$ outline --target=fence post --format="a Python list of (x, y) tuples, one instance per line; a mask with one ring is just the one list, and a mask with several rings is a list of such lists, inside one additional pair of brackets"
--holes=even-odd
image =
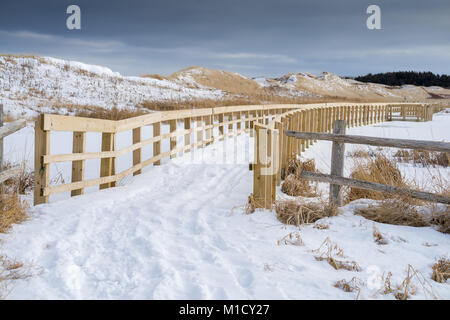
[[(86, 132), (73, 132), (73, 153), (84, 153), (86, 149)], [(85, 160), (72, 161), (72, 182), (76, 182), (83, 181), (84, 177), (85, 165)], [(75, 196), (80, 195), (84, 193), (84, 189), (83, 188), (74, 190), (71, 191), (71, 196)]]
[[(111, 157), (109, 158), (102, 158), (101, 161), (100, 173), (100, 177), (106, 177), (110, 176), (115, 175), (115, 167), (116, 157)], [(107, 133), (103, 132), (102, 135), (102, 140), (101, 151), (115, 151), (115, 133)], [(116, 181), (107, 183), (100, 184), (100, 190), (116, 186)]]
[[(177, 136), (173, 136), (171, 137), (170, 138), (170, 152), (171, 152), (176, 149), (177, 147), (177, 142), (178, 138)], [(177, 120), (171, 120), (170, 119), (169, 124), (170, 133), (173, 133), (177, 131)], [(177, 154), (173, 154), (171, 153), (170, 155), (170, 159), (176, 158)]]
[[(344, 166), (345, 147), (345, 143), (333, 142), (332, 147), (331, 170), (331, 175), (343, 176)], [(338, 206), (342, 205), (341, 185), (330, 184), (330, 197), (329, 201), (331, 206)], [(346, 134), (346, 120), (338, 120), (334, 122), (333, 134)]]
[(44, 123), (44, 115), (41, 114), (35, 124), (35, 159), (34, 163), (35, 167), (34, 186), (34, 205), (36, 205), (44, 203), (48, 203), (49, 197), (44, 195), (44, 189), (49, 186), (50, 174), (50, 164), (44, 164), (44, 156), (49, 154), (50, 148), (50, 131), (43, 131)]
[[(206, 146), (207, 146), (213, 143), (213, 128), (207, 128), (205, 132)], [(213, 115), (208, 115), (210, 116), (206, 116), (205, 121), (205, 126), (213, 126)]]
[(240, 132), (242, 127), (241, 124), (241, 112), (237, 112), (236, 115), (236, 120), (238, 120), (238, 122), (236, 124), (237, 135), (239, 135), (242, 133)]
[(205, 117), (198, 117), (196, 122), (197, 132), (197, 139), (196, 137), (197, 147), (198, 149), (203, 148), (204, 142), (204, 129), (199, 130), (197, 129), (204, 126), (204, 123)]
[[(153, 142), (153, 157), (160, 155), (161, 151), (161, 140)], [(158, 123), (153, 123), (152, 127), (153, 131), (153, 137), (157, 137), (161, 135), (161, 122), (156, 122)], [(154, 162), (154, 166), (160, 165), (161, 164), (161, 160), (159, 160)]]
[(224, 124), (223, 126), (224, 118), (224, 114), (222, 113), (218, 115), (218, 120), (219, 124), (218, 128), (219, 132), (219, 141), (224, 139), (223, 134), (224, 136)]
[[(132, 130), (132, 143), (135, 144), (140, 143), (141, 141), (141, 134), (142, 130), (141, 127), (139, 127)], [(133, 151), (133, 166), (137, 165), (141, 163), (142, 149), (140, 148)], [(137, 171), (133, 173), (134, 176), (138, 175), (142, 173), (142, 169)]]
[[(191, 132), (185, 134), (184, 139), (184, 143), (185, 147), (189, 146), (191, 143)], [(186, 130), (190, 130), (191, 128), (191, 118), (185, 118), (184, 121), (184, 129)], [(184, 149), (184, 153), (186, 153), (190, 152), (190, 148), (186, 149)]]

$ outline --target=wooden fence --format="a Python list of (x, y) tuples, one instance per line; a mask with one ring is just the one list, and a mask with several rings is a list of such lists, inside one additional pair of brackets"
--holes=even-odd
[[(42, 114), (35, 124), (35, 175), (34, 204), (48, 203), (50, 195), (69, 191), (72, 196), (83, 194), (84, 188), (98, 186), (102, 189), (116, 186), (117, 182), (127, 176), (141, 173), (143, 168), (150, 165), (159, 165), (164, 158), (173, 158), (180, 154), (196, 148), (201, 148), (219, 140), (246, 132), (252, 133), (255, 124), (269, 125), (271, 131), (277, 129), (279, 133), (287, 129), (304, 129), (323, 132), (331, 130), (333, 120), (345, 117), (349, 120), (349, 125), (359, 125), (388, 120), (388, 114), (394, 114), (395, 107), (417, 106), (417, 117), (425, 121), (434, 106), (421, 104), (383, 103), (362, 104), (335, 103), (331, 104), (287, 105), (264, 105), (225, 107), (159, 112), (119, 121), (75, 117), (47, 114)], [(68, 131), (73, 133), (72, 146), (72, 154), (50, 154), (50, 134), (55, 131)], [(72, 182), (56, 185), (50, 185), (50, 165), (59, 162), (72, 162)], [(86, 132), (98, 132), (102, 134), (101, 150), (97, 152), (86, 152)], [(85, 180), (85, 161), (89, 159), (100, 159), (100, 178)], [(310, 144), (311, 140), (295, 142), (289, 138), (288, 153), (284, 152), (280, 164), (284, 169), (289, 155)], [(132, 139), (129, 146), (119, 150), (116, 147), (116, 133), (132, 131)], [(132, 152), (132, 161), (129, 168), (120, 172), (116, 172), (116, 158)], [(153, 136), (142, 141), (141, 134), (143, 126), (152, 126)], [(153, 156), (148, 159), (142, 159), (142, 148), (153, 144)], [(170, 151), (161, 152), (161, 144), (164, 139), (170, 140)], [(162, 133), (162, 124), (168, 124), (170, 129), (169, 133)], [(179, 136), (184, 136), (184, 145), (178, 145)], [(183, 123), (183, 129), (178, 129), (178, 122)], [(276, 141), (282, 140), (278, 134)]]
[(26, 120), (20, 120), (4, 124), (3, 117), (3, 105), (0, 104), (0, 184), (9, 179), (14, 177), (14, 176), (18, 175), (21, 170), (20, 165), (15, 166), (3, 171), (4, 142), (4, 138), (9, 135), (21, 129), (26, 126)]
[[(276, 186), (280, 185), (287, 169), (289, 160), (298, 155), (323, 136), (319, 133), (332, 133), (334, 128), (333, 124), (337, 120), (345, 120), (346, 127), (362, 126), (385, 121), (397, 120), (399, 116), (401, 120), (426, 121), (432, 120), (433, 113), (440, 111), (443, 107), (438, 105), (412, 104), (379, 104), (330, 105), (314, 106), (292, 110), (276, 116), (270, 125), (259, 125), (254, 127), (259, 131), (258, 136), (268, 136), (255, 143), (255, 162), (249, 166), (254, 172), (254, 182), (252, 200), (255, 207), (271, 209), (276, 197)], [(306, 131), (312, 134), (306, 138), (298, 139), (292, 136), (286, 136), (285, 131)], [(333, 168), (335, 172), (331, 172), (336, 176), (342, 168)], [(278, 141), (273, 141), (274, 137), (278, 137)], [(261, 169), (266, 169), (263, 173)]]
[(450, 153), (450, 143), (432, 141), (401, 139), (390, 139), (374, 137), (350, 135), (346, 135), (346, 120), (335, 120), (333, 134), (327, 133), (316, 133), (306, 132), (286, 131), (286, 136), (298, 139), (313, 139), (333, 141), (332, 149), (331, 168), (331, 173), (330, 175), (313, 172), (302, 171), (301, 178), (316, 181), (330, 183), (330, 195), (329, 200), (331, 206), (339, 206), (343, 204), (342, 197), (341, 186), (348, 186), (361, 189), (407, 196), (422, 200), (446, 204), (450, 204), (450, 198), (441, 195), (413, 190), (353, 179), (343, 177), (345, 153), (345, 143), (362, 144), (376, 146), (390, 147), (442, 152)]

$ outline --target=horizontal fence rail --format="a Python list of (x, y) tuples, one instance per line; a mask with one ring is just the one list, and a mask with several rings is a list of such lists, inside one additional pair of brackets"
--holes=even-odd
[(375, 146), (403, 148), (429, 151), (450, 152), (450, 143), (444, 142), (426, 141), (402, 139), (388, 139), (375, 137), (344, 135), (346, 126), (345, 120), (336, 120), (334, 126), (334, 134), (304, 132), (286, 131), (286, 136), (298, 139), (315, 139), (333, 141), (331, 164), (331, 175), (305, 171), (301, 172), (301, 178), (322, 182), (330, 183), (330, 206), (342, 205), (341, 185), (359, 189), (370, 190), (385, 193), (390, 193), (414, 198), (426, 201), (450, 204), (450, 198), (442, 195), (402, 188), (376, 183), (361, 180), (351, 179), (343, 177), (345, 143), (362, 144)]
[[(329, 132), (332, 128), (333, 120), (344, 117), (349, 120), (349, 126), (361, 125), (389, 120), (393, 115), (401, 114), (403, 108), (410, 108), (416, 111), (416, 117), (422, 121), (428, 121), (438, 106), (419, 103), (415, 104), (393, 103), (367, 103), (363, 104), (341, 103), (302, 105), (260, 105), (225, 107), (159, 112), (117, 121), (47, 114), (42, 114), (35, 124), (35, 175), (34, 204), (47, 203), (51, 195), (64, 192), (70, 192), (72, 196), (82, 195), (85, 188), (97, 186), (101, 189), (117, 186), (118, 181), (128, 176), (140, 174), (144, 168), (150, 165), (160, 165), (163, 159), (173, 159), (179, 154), (188, 152), (196, 148), (202, 148), (218, 141), (247, 132), (253, 134), (254, 125), (264, 125), (271, 130), (278, 130), (274, 144), (280, 149), (287, 150), (282, 157), (275, 157), (279, 163), (276, 175), (276, 184), (280, 182), (281, 168), (285, 169), (288, 159), (295, 153), (308, 147), (314, 140), (299, 140), (285, 137), (281, 132), (298, 129), (321, 132)], [(50, 134), (58, 131), (72, 132), (72, 153), (64, 154), (50, 154)], [(70, 182), (56, 185), (50, 184), (50, 165), (63, 162), (72, 162), (72, 176)], [(86, 152), (86, 134), (91, 132), (101, 133), (101, 151)], [(100, 159), (99, 178), (85, 179), (85, 160)], [(121, 149), (117, 148), (116, 135), (122, 132), (131, 132), (132, 137), (129, 145)], [(132, 154), (132, 162), (126, 170), (117, 173), (117, 158), (128, 154)], [(142, 140), (142, 127), (152, 126), (153, 137)], [(153, 152), (152, 157), (143, 160), (142, 149), (147, 146), (152, 146)], [(162, 141), (169, 141), (170, 150), (162, 152)], [(168, 126), (169, 132), (162, 133), (162, 124)], [(184, 141), (180, 143), (181, 136)]]
[(359, 180), (347, 178), (340, 176), (331, 175), (313, 172), (306, 171), (302, 171), (301, 178), (315, 181), (328, 183), (334, 185), (346, 186), (361, 189), (394, 194), (405, 196), (410, 196), (410, 197), (426, 201), (436, 202), (439, 203), (450, 204), (450, 198), (441, 195), (425, 192), (390, 186), (382, 184)]
[[(434, 151), (448, 152), (448, 144), (431, 141), (414, 141), (397, 139), (396, 143), (392, 144), (387, 139), (370, 137), (344, 135), (346, 128), (367, 125), (380, 122), (397, 120), (418, 121), (431, 121), (434, 114), (445, 107), (437, 104), (383, 103), (376, 104), (349, 104), (315, 106), (306, 109), (298, 108), (276, 116), (268, 126), (255, 126), (260, 132), (261, 136), (279, 137), (277, 142), (270, 139), (263, 139), (255, 144), (255, 162), (249, 166), (254, 172), (254, 184), (251, 199), (254, 207), (271, 209), (276, 197), (274, 183), (279, 186), (286, 175), (289, 161), (299, 155), (318, 140), (326, 140), (333, 141), (333, 155), (335, 159), (344, 159), (344, 143), (369, 144), (383, 146), (402, 147), (398, 144), (414, 149), (425, 149), (430, 148)], [(339, 161), (332, 165), (332, 176), (342, 176), (343, 170), (343, 164)], [(330, 190), (331, 200), (340, 193), (340, 185), (332, 184)], [(271, 176), (260, 177), (263, 173), (258, 166), (265, 168), (264, 174)], [(338, 122), (340, 127), (335, 127)]]
[(395, 139), (374, 137), (354, 135), (345, 135), (324, 133), (302, 132), (288, 131), (287, 129), (286, 134), (288, 137), (292, 137), (300, 139), (308, 139), (332, 141), (341, 143), (362, 144), (376, 146), (390, 147), (432, 151), (443, 152), (450, 152), (450, 144), (445, 142), (405, 139)]

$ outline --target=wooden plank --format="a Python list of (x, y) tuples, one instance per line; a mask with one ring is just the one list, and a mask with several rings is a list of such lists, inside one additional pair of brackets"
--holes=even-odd
[(117, 121), (109, 120), (97, 119), (81, 117), (76, 117), (59, 115), (51, 114), (43, 114), (43, 131), (61, 131), (84, 132), (99, 132), (112, 133), (116, 132)]
[(353, 135), (343, 135), (323, 133), (302, 132), (289, 131), (285, 132), (288, 136), (300, 139), (311, 139), (315, 138), (319, 140), (335, 141), (340, 143), (363, 144), (379, 146), (410, 149), (443, 152), (450, 152), (450, 143), (446, 142), (429, 141), (423, 140), (401, 139), (392, 139), (384, 138)]
[(44, 189), (49, 186), (50, 180), (50, 164), (43, 164), (43, 157), (50, 153), (50, 132), (42, 129), (44, 125), (44, 115), (40, 115), (38, 119), (35, 124), (35, 155), (34, 164), (35, 168), (34, 179), (34, 205), (48, 203), (49, 197), (44, 195)]
[[(218, 119), (219, 127), (218, 126), (219, 134), (219, 141), (222, 140), (223, 140), (224, 130), (224, 124), (223, 126), (224, 118), (224, 114), (222, 113), (218, 115)], [(221, 137), (223, 138), (220, 138)]]
[[(134, 128), (132, 132), (132, 141), (133, 145), (141, 142), (142, 128), (143, 127), (137, 127), (139, 128)], [(139, 148), (133, 151), (133, 165), (136, 165), (140, 163), (141, 162), (142, 154), (142, 148)], [(141, 169), (133, 173), (134, 177), (135, 176), (142, 173)]]
[(450, 204), (450, 198), (442, 195), (435, 194), (413, 190), (399, 188), (382, 184), (347, 178), (339, 176), (325, 174), (313, 172), (303, 171), (301, 174), (301, 178), (315, 181), (333, 184), (337, 184), (343, 186), (349, 186), (349, 187), (386, 193), (402, 195), (426, 201), (448, 204)]
[(0, 128), (0, 139), (2, 139), (7, 136), (25, 127), (26, 125), (26, 121), (24, 120), (18, 120), (16, 121), (3, 124)]
[[(169, 121), (170, 133), (173, 133), (177, 131), (177, 120), (171, 120)], [(177, 140), (178, 140), (176, 136), (174, 138), (173, 135), (170, 139), (170, 151), (172, 151), (176, 149), (177, 147)], [(175, 153), (174, 153), (170, 155), (170, 159), (176, 158), (177, 154)]]
[(208, 127), (212, 126), (213, 122), (213, 116), (206, 116), (205, 119), (205, 126), (209, 128), (209, 129), (206, 129), (205, 135), (208, 142), (206, 142), (206, 146), (210, 145), (212, 142), (214, 138), (213, 135), (213, 129), (212, 129)]
[[(86, 132), (73, 132), (73, 153), (84, 153), (86, 149)], [(72, 161), (72, 182), (84, 181), (85, 165), (85, 161), (83, 160)], [(80, 195), (84, 193), (84, 189), (77, 189), (71, 191), (71, 196), (76, 196)]]
[[(100, 173), (100, 177), (109, 177), (115, 175), (116, 161), (116, 157), (111, 157), (109, 158), (105, 158), (101, 159)], [(102, 140), (101, 151), (114, 151), (115, 147), (115, 133), (102, 133)], [(100, 185), (100, 190), (116, 186), (116, 181), (114, 180)]]
[[(191, 144), (191, 134), (189, 130), (189, 133), (184, 135), (184, 145), (186, 146)], [(185, 118), (184, 121), (184, 129), (187, 130), (191, 129), (191, 118)], [(191, 150), (186, 150), (186, 152), (189, 152)]]
[(198, 148), (203, 148), (204, 131), (203, 126), (204, 128), (204, 121), (206, 117), (198, 117), (196, 123), (196, 128), (199, 129), (200, 127), (200, 130), (197, 130), (197, 134), (196, 141), (199, 142)]
[(236, 128), (239, 133), (242, 127), (241, 112), (236, 112)]
[[(343, 176), (344, 169), (345, 149), (345, 143), (338, 142), (334, 141), (332, 146), (331, 169), (331, 175), (339, 176)], [(342, 206), (342, 197), (341, 186), (337, 184), (330, 184), (330, 191), (329, 196), (330, 206)], [(344, 135), (346, 131), (346, 120), (337, 120), (334, 124), (333, 134), (337, 134)]]

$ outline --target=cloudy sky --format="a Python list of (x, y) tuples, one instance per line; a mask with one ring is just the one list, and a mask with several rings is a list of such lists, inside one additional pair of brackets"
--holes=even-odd
[[(450, 0), (440, 0), (272, 0), (122, 0), (94, 1), (38, 0), (2, 0), (0, 4), (0, 53), (30, 53), (74, 60), (106, 66), (125, 75), (138, 75), (146, 73), (169, 74), (185, 67), (195, 65), (238, 72), (250, 76), (276, 76), (291, 72), (307, 71), (318, 74), (325, 70), (344, 76), (351, 76), (369, 73), (402, 70), (430, 71), (450, 74)], [(66, 9), (71, 3), (81, 7), (81, 30), (67, 30), (66, 25)], [(370, 30), (366, 27), (367, 7), (373, 4), (381, 7), (381, 30)]]

